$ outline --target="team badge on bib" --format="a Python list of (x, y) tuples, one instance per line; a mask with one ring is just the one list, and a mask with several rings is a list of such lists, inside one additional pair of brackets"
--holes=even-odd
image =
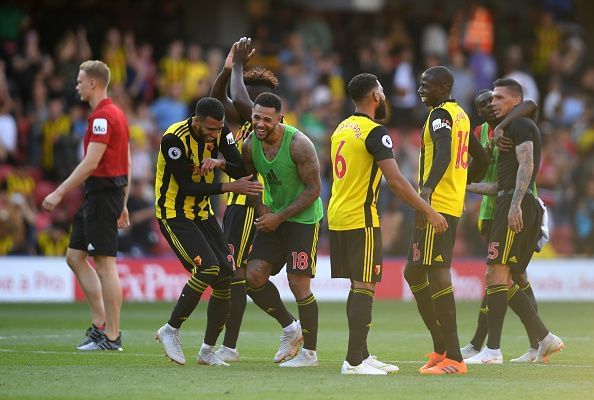
[(107, 133), (107, 120), (103, 118), (97, 118), (93, 120), (92, 127), (92, 133), (98, 135), (106, 135)]
[(231, 145), (235, 143), (235, 139), (232, 132), (229, 132), (226, 136), (226, 140), (228, 145)]
[(176, 160), (180, 158), (182, 153), (180, 149), (176, 147), (172, 147), (168, 150), (168, 154), (169, 156), (172, 160)]

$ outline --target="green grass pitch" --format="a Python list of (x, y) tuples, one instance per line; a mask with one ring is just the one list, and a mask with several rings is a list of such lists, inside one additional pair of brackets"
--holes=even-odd
[[(431, 342), (413, 303), (377, 301), (374, 307), (374, 319), (369, 338), (370, 350), (382, 360), (395, 362), (401, 369), (400, 374), (376, 377), (340, 375), (340, 367), (345, 356), (347, 337), (347, 325), (343, 303), (321, 303), (318, 351), (320, 367), (307, 369), (281, 369), (271, 361), (278, 347), (280, 331), (275, 322), (252, 304), (248, 304), (239, 346), (242, 361), (227, 368), (199, 366), (194, 359), (204, 334), (205, 304), (201, 303), (182, 329), (182, 341), (188, 362), (185, 366), (170, 364), (154, 339), (155, 331), (168, 319), (172, 303), (125, 304), (122, 311), (124, 352), (81, 353), (74, 350), (88, 323), (89, 314), (87, 304), (0, 304), (0, 399), (274, 399), (429, 399), (594, 399), (594, 324), (593, 303), (540, 303), (541, 314), (548, 327), (565, 340), (566, 350), (554, 355), (550, 365), (469, 366), (469, 374), (465, 376), (421, 376), (417, 371), (422, 363), (422, 354), (430, 351)], [(507, 315), (502, 346), (506, 361), (523, 353), (529, 347), (522, 326), (511, 310)], [(470, 340), (475, 325), (478, 302), (458, 303), (458, 324), (462, 346)], [(291, 303), (291, 311), (296, 315), (296, 307)]]

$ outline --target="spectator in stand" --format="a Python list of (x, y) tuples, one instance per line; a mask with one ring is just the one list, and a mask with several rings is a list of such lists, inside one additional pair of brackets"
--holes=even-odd
[(52, 257), (65, 256), (69, 242), (69, 225), (68, 221), (61, 221), (55, 220), (46, 228), (38, 233), (36, 241), (36, 253), (41, 256)]
[(181, 84), (171, 84), (166, 87), (166, 94), (160, 97), (152, 104), (150, 108), (157, 125), (157, 127), (162, 134), (170, 125), (177, 121), (182, 120), (187, 116), (188, 110), (187, 104), (183, 102), (181, 96), (182, 96), (183, 88)]
[[(184, 84), (187, 68), (187, 60), (184, 58), (185, 44), (182, 40), (176, 39), (169, 44), (167, 53), (164, 57), (160, 59), (159, 64), (160, 82), (159, 87), (164, 93), (168, 93), (168, 88), (179, 85), (180, 87)], [(176, 121), (179, 119), (173, 118), (171, 123)], [(170, 123), (166, 124), (165, 129), (170, 125)]]
[(192, 104), (196, 103), (199, 99), (208, 95), (209, 85), (208, 85), (210, 73), (208, 64), (202, 59), (202, 47), (196, 43), (191, 43), (187, 49), (187, 64), (185, 77), (184, 92), (183, 98), (187, 103)]
[(512, 79), (518, 82), (522, 87), (525, 100), (532, 100), (538, 104), (539, 98), (539, 91), (535, 81), (531, 74), (524, 69), (524, 57), (522, 47), (517, 44), (511, 46), (507, 49), (504, 68), (506, 72), (505, 78)]
[(58, 177), (55, 160), (63, 155), (56, 153), (56, 144), (61, 137), (66, 136), (70, 134), (72, 122), (68, 114), (65, 114), (63, 97), (54, 97), (49, 100), (48, 108), (49, 110), (49, 118), (43, 123), (41, 131), (41, 165), (45, 179), (57, 181)]
[(12, 107), (12, 100), (8, 92), (2, 70), (0, 73), (0, 163), (14, 163), (17, 147), (17, 127), (15, 119), (11, 113)]
[(31, 30), (25, 33), (23, 49), (15, 55), (12, 61), (13, 72), (18, 86), (18, 93), (21, 100), (24, 104), (28, 103), (31, 99), (33, 87), (36, 78), (43, 68), (43, 64), (47, 62), (50, 58), (47, 54), (43, 53), (39, 46), (39, 36), (36, 30)]
[(578, 253), (589, 256), (594, 256), (594, 175), (592, 175), (587, 179), (584, 193), (584, 197), (578, 201), (575, 219), (577, 238), (577, 247)]
[(140, 180), (135, 177), (133, 180), (127, 204), (130, 218), (130, 226), (120, 232), (119, 245), (118, 251), (136, 257), (146, 256), (152, 254), (152, 249), (158, 241), (157, 234), (153, 228), (154, 206), (153, 196), (150, 187), (147, 186), (149, 181)]
[(110, 84), (112, 87), (125, 84), (127, 76), (126, 71), (126, 53), (122, 43), (122, 38), (119, 29), (112, 27), (106, 32), (105, 41), (102, 47), (102, 58), (109, 68), (111, 72), (111, 77)]
[(26, 199), (22, 194), (16, 192), (9, 195), (5, 191), (0, 191), (0, 255), (27, 255), (34, 254), (34, 250), (28, 240), (33, 225), (35, 221), (35, 214), (32, 209), (28, 206)]

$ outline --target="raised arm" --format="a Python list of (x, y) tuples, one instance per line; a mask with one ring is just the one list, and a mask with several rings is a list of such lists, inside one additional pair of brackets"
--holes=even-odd
[(234, 106), (241, 118), (246, 121), (251, 119), (251, 114), (254, 103), (250, 98), (243, 80), (243, 66), (252, 58), (255, 53), (255, 48), (250, 51), (251, 39), (249, 38), (242, 38), (239, 42), (237, 42), (234, 54), (232, 58), (232, 68), (230, 90)]
[(234, 43), (224, 63), (223, 68), (215, 80), (211, 89), (210, 96), (218, 99), (223, 103), (225, 110), (226, 120), (238, 124), (242, 122), (239, 114), (234, 105), (232, 100), (227, 96), (227, 88), (231, 75), (233, 57), (237, 43)]

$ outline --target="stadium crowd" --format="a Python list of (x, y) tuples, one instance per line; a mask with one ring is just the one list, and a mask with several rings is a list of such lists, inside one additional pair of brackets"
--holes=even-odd
[[(480, 89), (491, 88), (493, 80), (506, 75), (521, 82), (526, 97), (539, 103), (539, 126), (543, 135), (543, 157), (537, 179), (539, 194), (548, 207), (551, 241), (540, 256), (594, 255), (594, 65), (588, 63), (587, 48), (581, 26), (571, 19), (572, 11), (559, 6), (569, 2), (551, 2), (522, 16), (506, 15), (471, 0), (449, 18), (436, 7), (420, 15), (402, 7), (363, 14), (313, 11), (296, 7), (273, 7), (271, 2), (255, 2), (262, 6), (245, 9), (256, 54), (248, 66), (263, 65), (273, 70), (279, 79), (277, 92), (283, 99), (285, 121), (298, 127), (312, 139), (321, 161), (322, 197), (327, 206), (331, 181), (328, 140), (336, 125), (353, 110), (345, 94), (345, 83), (358, 72), (370, 72), (379, 77), (391, 106), (390, 130), (401, 170), (413, 184), (417, 181), (419, 134), (426, 112), (417, 94), (419, 73), (432, 65), (447, 65), (455, 74), (454, 96), (472, 117), (473, 127), (481, 123), (474, 110), (473, 98)], [(173, 38), (163, 49), (132, 31), (116, 27), (106, 28), (101, 42), (91, 42), (84, 27), (64, 31), (55, 46), (43, 47), (38, 26), (17, 6), (3, 10), (0, 70), (0, 255), (64, 255), (67, 246), (71, 220), (81, 201), (82, 191), (71, 193), (53, 215), (41, 211), (40, 202), (72, 171), (82, 156), (81, 144), (90, 110), (78, 100), (75, 88), (79, 63), (92, 57), (105, 61), (112, 71), (110, 96), (124, 110), (129, 121), (132, 153), (132, 182), (128, 205), (132, 226), (120, 235), (120, 253), (135, 256), (171, 254), (154, 219), (154, 167), (161, 135), (168, 126), (189, 116), (197, 100), (208, 95), (228, 49), (223, 47), (203, 47), (199, 38)], [(383, 189), (380, 202), (385, 255), (406, 255), (414, 213), (388, 190)], [(486, 251), (475, 226), (481, 198), (469, 194), (457, 237), (455, 256), (483, 256)], [(321, 239), (320, 252), (327, 252), (327, 240)], [(217, 210), (220, 217), (225, 203), (221, 200)]]

